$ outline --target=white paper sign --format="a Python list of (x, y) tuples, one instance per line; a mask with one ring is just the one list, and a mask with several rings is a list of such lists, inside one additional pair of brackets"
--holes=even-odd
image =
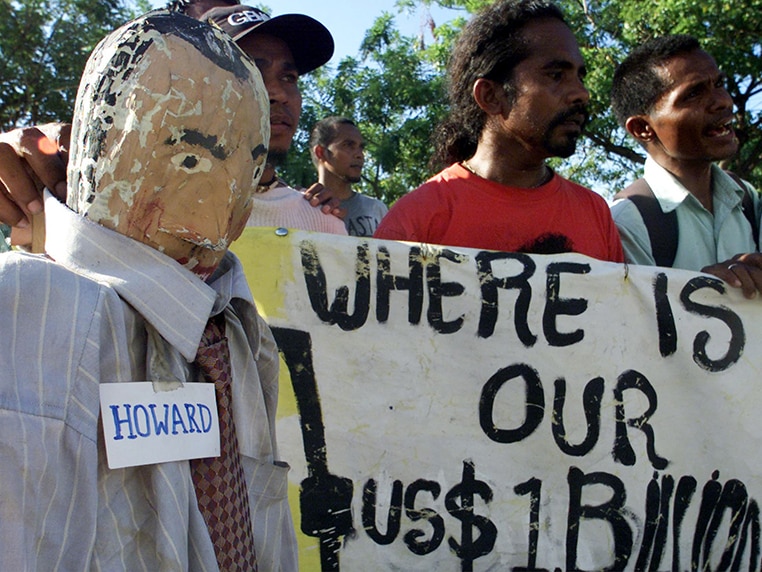
[(762, 379), (762, 301), (747, 299), (715, 277), (684, 271), (607, 263), (577, 255), (535, 256), (297, 232), (279, 238), (265, 228), (250, 242), (237, 242), (259, 302), (276, 338), (290, 378), (281, 384), (278, 438), (297, 500), (296, 526), (308, 547), (300, 553), (300, 570), (510, 571), (571, 570), (760, 570), (762, 515)]
[(153, 382), (135, 382), (131, 383), (105, 383), (100, 385), (101, 413), (109, 468), (113, 469), (189, 459), (215, 457), (220, 455), (220, 436), (214, 383), (189, 383), (167, 391), (156, 391)]

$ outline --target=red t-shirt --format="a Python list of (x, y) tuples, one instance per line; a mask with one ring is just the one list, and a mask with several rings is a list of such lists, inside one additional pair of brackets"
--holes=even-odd
[(602, 260), (624, 262), (622, 245), (608, 206), (603, 198), (590, 190), (556, 175), (547, 184), (531, 189), (505, 186), (474, 175), (459, 164), (454, 164), (435, 176), (418, 188), (399, 199), (382, 220), (375, 233), (376, 238), (407, 241), (490, 250), (544, 254), (576, 252)]

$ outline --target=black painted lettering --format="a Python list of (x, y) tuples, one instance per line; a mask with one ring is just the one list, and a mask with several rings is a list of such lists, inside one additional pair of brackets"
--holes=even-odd
[(570, 332), (559, 332), (557, 326), (557, 319), (559, 315), (578, 316), (585, 312), (588, 306), (587, 300), (580, 298), (561, 298), (560, 293), (561, 273), (588, 274), (591, 269), (589, 264), (584, 264), (565, 262), (555, 262), (548, 265), (546, 281), (546, 302), (543, 317), (543, 324), (544, 334), (549, 345), (557, 347), (569, 346), (582, 341), (584, 337), (584, 330), (580, 329)]
[(684, 476), (679, 480), (674, 499), (673, 514), (674, 521), (672, 542), (673, 546), (672, 570), (682, 570), (680, 555), (680, 540), (684, 518), (691, 504), (692, 499), (697, 487), (697, 482), (695, 478), (691, 476)]
[(435, 501), (441, 493), (441, 486), (435, 481), (419, 479), (407, 487), (404, 498), (404, 505), (407, 517), (414, 522), (425, 521), (431, 526), (432, 530), (428, 537), (425, 531), (418, 529), (412, 529), (404, 535), (403, 540), (410, 551), (414, 554), (422, 556), (432, 553), (441, 546), (445, 533), (444, 518), (431, 508), (416, 508), (416, 500), (420, 492), (429, 492)]
[(395, 291), (408, 290), (408, 321), (411, 325), (420, 323), (422, 314), (424, 294), (423, 267), (420, 247), (411, 247), (409, 254), (409, 276), (396, 276), (391, 274), (391, 268), (389, 250), (385, 247), (379, 247), (377, 254), (377, 287), (376, 318), (379, 323), (384, 323), (388, 320), (390, 307), (390, 292)]
[[(715, 472), (711, 481), (705, 486), (700, 513), (701, 531), (698, 526), (693, 547), (693, 562), (698, 564), (702, 570), (709, 569), (713, 546), (717, 540), (722, 548), (722, 555), (716, 569), (721, 570), (740, 570), (750, 525), (752, 529), (752, 544), (750, 552), (750, 569), (757, 569), (759, 549), (759, 519), (757, 506), (749, 511), (750, 501), (746, 486), (740, 481), (733, 479), (726, 482), (721, 488), (718, 482), (719, 472)], [(718, 539), (717, 537), (727, 514), (727, 539)], [(748, 520), (751, 513), (753, 520)]]
[[(624, 570), (631, 554), (633, 545), (633, 532), (625, 517), (626, 491), (623, 482), (615, 476), (604, 472), (585, 474), (577, 467), (570, 467), (567, 479), (569, 487), (569, 505), (566, 544), (566, 570), (578, 570), (577, 555), (580, 526), (583, 519), (607, 521), (610, 525), (614, 542), (614, 562), (604, 568), (608, 570)], [(582, 489), (589, 485), (603, 485), (611, 490), (612, 496), (608, 502), (598, 505), (582, 505)]]
[[(489, 379), (482, 390), (479, 405), (479, 416), (481, 428), (490, 440), (500, 443), (511, 443), (518, 442), (526, 438), (534, 432), (540, 424), (544, 416), (545, 406), (544, 392), (538, 372), (527, 364), (515, 364), (500, 370)], [(513, 429), (498, 428), (495, 424), (494, 415), (495, 400), (500, 390), (505, 384), (518, 378), (522, 379), (526, 387), (525, 412), (525, 419), (521, 426)]]
[(654, 295), (659, 341), (659, 350), (662, 357), (666, 357), (675, 353), (677, 348), (677, 332), (674, 317), (669, 299), (667, 295), (668, 283), (668, 278), (665, 273), (661, 272), (655, 277), (654, 284)]
[(281, 354), (289, 371), (298, 410), (305, 456), (309, 476), (302, 481), (299, 496), (301, 519), (300, 527), (303, 533), (320, 539), (320, 563), (322, 571), (339, 570), (339, 555), (341, 547), (341, 537), (349, 534), (354, 530), (351, 507), (353, 495), (353, 483), (351, 479), (332, 474), (328, 468), (327, 449), (321, 404), (313, 365), (311, 338), (309, 332), (273, 326), (272, 331)]
[(746, 543), (750, 541), (749, 556), (749, 561), (748, 570), (758, 569), (760, 553), (760, 513), (758, 504), (755, 499), (750, 499), (744, 523), (735, 557), (729, 569), (732, 570), (741, 570), (743, 557), (746, 549)]
[[(523, 253), (480, 252), (476, 257), (477, 268), (481, 285), (481, 311), (478, 329), (478, 337), (487, 338), (493, 335), (497, 321), (499, 305), (498, 294), (500, 289), (508, 290), (515, 289), (519, 291), (514, 307), (514, 327), (519, 339), (525, 347), (531, 347), (536, 343), (537, 337), (530, 331), (527, 317), (532, 295), (532, 290), (528, 280), (535, 273), (536, 265), (531, 257)], [(493, 263), (497, 260), (516, 260), (522, 264), (522, 270), (518, 275), (504, 278), (496, 278), (493, 273)]]
[(728, 512), (728, 530), (723, 552), (718, 569), (723, 570), (729, 570), (736, 549), (741, 536), (741, 532), (748, 506), (749, 498), (745, 485), (740, 480), (732, 479), (724, 484), (718, 504), (715, 508), (706, 536), (704, 546), (704, 555), (711, 554), (713, 546), (725, 516)]
[(674, 489), (674, 478), (668, 475), (663, 477), (660, 485), (658, 480), (659, 474), (655, 472), (647, 487), (646, 498), (646, 516), (644, 526), (643, 538), (635, 569), (640, 570), (657, 570), (662, 569), (661, 562), (668, 535), (670, 503)]
[(348, 310), (350, 288), (344, 284), (336, 289), (334, 299), (329, 310), (326, 277), (313, 242), (303, 240), (300, 245), (302, 266), (307, 292), (313, 309), (318, 317), (324, 322), (338, 325), (343, 331), (352, 331), (361, 328), (367, 320), (370, 307), (370, 277), (369, 248), (367, 243), (362, 243), (357, 246), (355, 289), (354, 312), (350, 314)]
[(697, 570), (701, 559), (701, 553), (711, 517), (719, 501), (722, 490), (722, 486), (718, 481), (720, 475), (719, 471), (714, 471), (711, 480), (706, 483), (702, 492), (702, 497), (693, 540), (691, 559), (691, 570)]
[[(491, 502), (493, 495), (491, 488), (486, 483), (475, 478), (475, 467), (472, 461), (463, 461), (463, 480), (445, 495), (445, 507), (452, 516), (461, 522), (461, 536), (459, 541), (450, 535), (448, 542), (452, 550), (461, 560), (461, 571), (466, 572), (473, 571), (473, 561), (491, 552), (494, 547), (497, 535), (497, 529), (494, 523), (486, 517), (475, 514), (475, 497), (480, 497), (487, 505)], [(479, 534), (474, 537), (475, 530)]]
[(701, 367), (711, 372), (725, 371), (738, 361), (743, 353), (745, 345), (745, 333), (742, 321), (738, 315), (725, 306), (710, 306), (696, 302), (691, 299), (692, 294), (704, 288), (709, 288), (723, 294), (725, 293), (725, 286), (721, 280), (714, 278), (701, 276), (690, 280), (683, 289), (680, 295), (681, 302), (687, 311), (700, 316), (718, 319), (726, 324), (732, 334), (728, 346), (727, 353), (719, 359), (710, 359), (707, 353), (707, 346), (711, 336), (707, 331), (702, 331), (697, 334), (694, 340), (693, 351), (693, 359)]
[(555, 383), (555, 392), (552, 419), (551, 423), (553, 436), (560, 450), (567, 455), (581, 457), (590, 452), (598, 441), (601, 423), (601, 402), (604, 390), (604, 378), (597, 377), (589, 382), (585, 387), (583, 394), (583, 408), (585, 416), (587, 429), (586, 437), (581, 443), (574, 445), (568, 442), (564, 420), (564, 409), (566, 398), (566, 384), (563, 378), (557, 379)]
[(457, 332), (462, 328), (464, 319), (462, 315), (451, 321), (444, 321), (442, 301), (444, 297), (461, 296), (466, 289), (462, 284), (454, 282), (442, 282), (440, 261), (444, 259), (459, 264), (467, 261), (467, 257), (447, 249), (442, 249), (436, 252), (433, 262), (428, 260), (426, 264), (426, 277), (429, 295), (429, 304), (427, 315), (429, 325), (436, 331), (442, 334), (449, 334)]
[(538, 553), (540, 523), (539, 516), (541, 496), (542, 481), (536, 478), (533, 478), (514, 487), (514, 492), (519, 495), (530, 495), (530, 515), (528, 541), (527, 567), (511, 567), (512, 572), (548, 572), (544, 569), (540, 569), (536, 568), (536, 561)]
[(385, 533), (380, 532), (376, 524), (377, 486), (375, 480), (369, 479), (363, 488), (362, 507), (362, 521), (364, 529), (371, 540), (380, 545), (389, 545), (396, 539), (400, 532), (403, 489), (402, 482), (397, 480), (393, 482)]
[[(646, 377), (634, 370), (627, 370), (619, 376), (614, 392), (616, 407), (616, 430), (613, 451), (614, 460), (626, 466), (633, 466), (636, 461), (636, 455), (629, 441), (627, 427), (631, 427), (642, 431), (646, 438), (646, 446), (648, 458), (654, 468), (660, 470), (666, 469), (669, 461), (656, 453), (654, 432), (648, 421), (656, 411), (658, 403), (656, 391)], [(624, 392), (627, 390), (638, 390), (648, 399), (648, 408), (641, 416), (631, 419), (625, 419)]]

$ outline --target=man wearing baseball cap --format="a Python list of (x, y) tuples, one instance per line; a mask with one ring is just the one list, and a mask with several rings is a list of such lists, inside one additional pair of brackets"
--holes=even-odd
[(199, 19), (215, 24), (228, 33), (259, 68), (269, 95), (271, 131), (267, 165), (254, 198), (254, 207), (247, 226), (275, 226), (341, 234), (347, 234), (343, 222), (330, 214), (335, 209), (330, 205), (317, 209), (304, 200), (304, 196), (277, 177), (276, 168), (284, 161), (296, 131), (301, 111), (301, 95), (298, 85), (298, 77), (314, 70), (328, 61), (333, 54), (334, 44), (331, 34), (320, 22), (306, 15), (288, 14), (272, 17), (257, 8), (241, 5), (215, 7), (203, 14)]
[(332, 36), (325, 26), (311, 17), (300, 14), (286, 14), (274, 17), (257, 8), (241, 5), (212, 7), (199, 18), (205, 20), (210, 19), (230, 35), (237, 43), (250, 33), (268, 34), (284, 41), (290, 49), (300, 76), (308, 73), (327, 63), (333, 55), (334, 43)]

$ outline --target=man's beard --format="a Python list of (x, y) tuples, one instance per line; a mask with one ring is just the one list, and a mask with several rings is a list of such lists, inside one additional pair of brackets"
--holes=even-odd
[(276, 149), (268, 149), (267, 164), (273, 167), (278, 167), (284, 164), (286, 160), (287, 156), (288, 150)]
[[(566, 158), (574, 154), (577, 142), (589, 120), (588, 112), (586, 106), (577, 106), (560, 113), (551, 119), (545, 132), (543, 138), (543, 147), (553, 156)], [(563, 124), (567, 119), (577, 115), (584, 115), (584, 120), (580, 128), (580, 135), (568, 135), (561, 141), (553, 141), (553, 133), (555, 128)]]

